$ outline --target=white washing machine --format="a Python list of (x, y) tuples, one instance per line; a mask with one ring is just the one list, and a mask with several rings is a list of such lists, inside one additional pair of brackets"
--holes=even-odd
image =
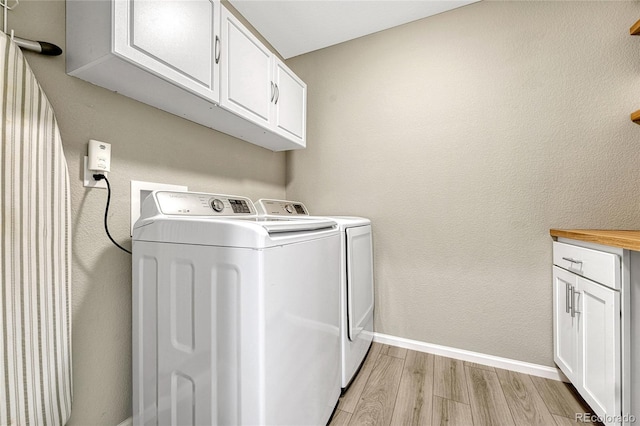
[(340, 279), (340, 261), (335, 254), (340, 245), (340, 233), (335, 222), (327, 219), (312, 220), (259, 218), (252, 202), (244, 197), (196, 193), (159, 191), (152, 194), (143, 203), (142, 213), (133, 230), (133, 414), (134, 425), (320, 425), (328, 422), (340, 395), (339, 288), (327, 284)]
[[(373, 338), (374, 292), (373, 275), (372, 229), (370, 220), (365, 218), (337, 216), (328, 218), (338, 223), (341, 233), (340, 255), (341, 263), (340, 296), (341, 374), (341, 389), (346, 389), (360, 367), (371, 345)], [(305, 217), (317, 220), (316, 216), (310, 216), (305, 204), (294, 201), (261, 199), (256, 202), (257, 213), (265, 217), (280, 218)]]

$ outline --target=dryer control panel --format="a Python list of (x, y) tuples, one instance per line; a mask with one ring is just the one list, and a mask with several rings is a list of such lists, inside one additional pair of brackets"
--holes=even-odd
[(216, 194), (185, 192), (179, 192), (159, 191), (154, 194), (160, 212), (166, 215), (209, 216), (249, 216), (256, 215), (256, 210), (251, 200), (245, 197)]
[(264, 215), (287, 216), (303, 215), (308, 216), (309, 214), (306, 206), (302, 203), (294, 201), (280, 200), (261, 199), (256, 202), (256, 207), (259, 214)]

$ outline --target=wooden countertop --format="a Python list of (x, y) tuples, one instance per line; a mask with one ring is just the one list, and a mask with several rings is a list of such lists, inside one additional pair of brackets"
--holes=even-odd
[(640, 231), (630, 230), (601, 230), (579, 229), (567, 230), (551, 229), (550, 234), (554, 237), (561, 237), (616, 247), (636, 251), (640, 251)]

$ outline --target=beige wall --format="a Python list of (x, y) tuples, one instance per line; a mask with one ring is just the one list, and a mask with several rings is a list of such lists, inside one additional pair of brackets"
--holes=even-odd
[[(129, 180), (138, 180), (188, 185), (190, 190), (239, 194), (251, 197), (283, 197), (285, 182), (285, 154), (272, 152), (222, 134), (66, 75), (64, 57), (48, 58), (27, 52), (27, 58), (55, 110), (61, 131), (72, 186), (73, 252), (73, 353), (74, 401), (70, 425), (116, 425), (131, 415), (131, 257), (108, 242), (103, 227), (106, 190), (86, 189), (82, 186), (80, 166), (90, 137), (112, 143), (112, 172), (109, 177), (114, 189), (109, 221), (112, 235), (126, 247), (130, 247), (129, 226)], [(65, 2), (56, 1), (23, 1), (9, 16), (9, 26), (21, 37), (53, 42), (65, 49)]]
[(628, 29), (640, 16), (640, 2), (499, 2), (486, 1), (289, 60), (288, 64), (308, 83), (308, 149), (287, 154), (287, 197), (304, 201), (314, 214), (345, 214), (370, 216), (375, 231), (376, 332), (552, 366), (551, 251), (549, 228), (638, 228), (640, 224), (640, 127), (629, 120), (629, 114), (640, 107), (640, 38), (628, 36)]
[[(640, 127), (629, 122), (627, 114), (640, 107), (640, 39), (627, 36), (628, 27), (640, 16), (639, 2), (594, 3), (484, 2), (287, 61), (309, 85), (308, 149), (285, 157), (205, 128), (65, 75), (63, 57), (47, 58), (28, 53), (27, 57), (54, 107), (61, 129), (73, 189), (73, 319), (74, 403), (70, 425), (116, 425), (131, 415), (130, 257), (109, 243), (101, 227), (106, 191), (83, 189), (79, 170), (89, 137), (107, 141), (113, 145), (113, 207), (109, 218), (113, 235), (128, 247), (129, 181), (133, 179), (189, 185), (189, 189), (281, 198), (285, 196), (305, 201), (315, 213), (365, 215), (374, 219), (378, 332), (538, 363), (551, 365), (550, 227), (638, 227)], [(50, 41), (64, 47), (64, 1), (23, 1), (8, 20), (19, 36)]]

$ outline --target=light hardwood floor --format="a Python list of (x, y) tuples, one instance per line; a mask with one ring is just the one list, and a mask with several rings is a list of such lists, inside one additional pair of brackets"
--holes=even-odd
[(359, 373), (340, 400), (330, 426), (353, 425), (458, 425), (462, 426), (479, 425), (533, 425), (554, 426), (577, 425), (574, 414), (590, 412), (589, 408), (570, 385), (564, 383), (515, 372), (380, 344), (374, 343)]

